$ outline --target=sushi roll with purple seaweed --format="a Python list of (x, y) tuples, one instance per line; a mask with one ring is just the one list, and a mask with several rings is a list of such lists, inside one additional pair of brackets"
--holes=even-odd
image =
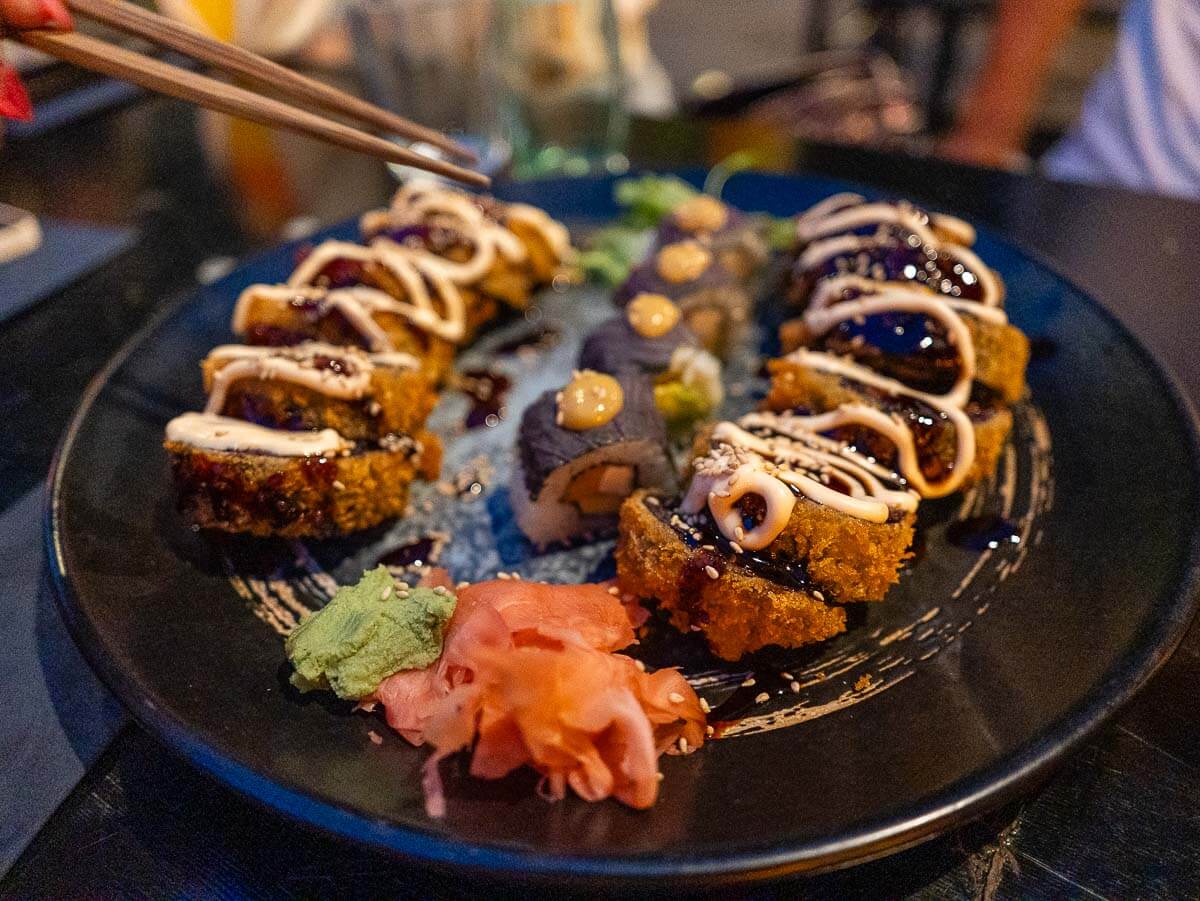
[(738, 278), (744, 280), (749, 279), (767, 260), (769, 252), (766, 242), (751, 217), (734, 209), (712, 195), (700, 194), (680, 204), (664, 218), (659, 227), (657, 242), (660, 247), (688, 240), (697, 240), (713, 251), (719, 263)]
[(614, 295), (614, 303), (622, 309), (640, 294), (662, 295), (677, 305), (684, 321), (707, 350), (723, 358), (735, 346), (750, 317), (751, 299), (746, 286), (718, 261), (712, 250), (696, 240), (690, 239), (660, 247), (630, 273), (629, 277)]
[(636, 375), (615, 376), (580, 370), (561, 391), (547, 391), (524, 412), (518, 433), (517, 464), (510, 491), (517, 523), (523, 533), (539, 546), (614, 529), (621, 502), (639, 488), (673, 490), (677, 479), (668, 455), (665, 423), (654, 402), (650, 380)]
[(602, 324), (585, 339), (579, 362), (580, 368), (612, 374), (636, 373), (653, 379), (655, 403), (666, 419), (672, 434), (686, 433), (698, 422), (709, 417), (724, 398), (720, 362), (700, 346), (699, 340), (682, 320), (679, 308), (664, 296), (644, 293), (632, 299), (622, 314)]

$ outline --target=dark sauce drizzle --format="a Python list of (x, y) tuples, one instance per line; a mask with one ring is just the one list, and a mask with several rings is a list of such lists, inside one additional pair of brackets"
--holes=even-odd
[(969, 550), (980, 551), (999, 548), (1003, 545), (1018, 545), (1021, 539), (1016, 525), (1010, 521), (997, 516), (978, 516), (956, 521), (948, 526), (946, 532), (947, 541), (955, 546)]
[(425, 535), (383, 553), (377, 562), (390, 567), (401, 568), (417, 567), (436, 564), (440, 557), (441, 549), (445, 542), (444, 537), (433, 535)]
[(485, 369), (468, 369), (459, 374), (458, 387), (472, 402), (464, 421), (466, 429), (472, 429), (484, 426), (495, 427), (505, 416), (507, 395), (512, 386), (511, 380), (508, 376)]

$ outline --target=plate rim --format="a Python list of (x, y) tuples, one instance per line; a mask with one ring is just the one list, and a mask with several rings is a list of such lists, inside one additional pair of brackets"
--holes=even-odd
[[(1170, 604), (1143, 643), (1141, 654), (1127, 655), (1106, 673), (1098, 688), (1013, 753), (927, 797), (918, 808), (835, 837), (803, 843), (749, 847), (727, 856), (712, 852), (684, 857), (671, 854), (563, 854), (491, 843), (479, 844), (393, 821), (376, 820), (261, 773), (193, 733), (186, 723), (156, 707), (117, 665), (76, 597), (61, 548), (62, 480), (78, 433), (111, 377), (156, 329), (182, 310), (239, 278), (239, 274), (300, 242), (284, 242), (248, 256), (226, 277), (170, 300), (126, 340), (90, 382), (57, 445), (47, 477), (43, 529), (51, 585), (58, 610), (88, 664), (139, 723), (170, 748), (255, 803), (296, 821), (408, 860), (445, 868), (537, 879), (711, 885), (763, 880), (797, 873), (816, 874), (865, 863), (902, 851), (977, 819), (1004, 804), (1053, 769), (1118, 713), (1174, 654), (1200, 608), (1200, 530), (1193, 531)], [(1072, 289), (1124, 337), (1148, 371), (1162, 384), (1183, 432), (1194, 477), (1200, 486), (1200, 415), (1171, 367), (1158, 359), (1117, 315), (1039, 252), (985, 224), (979, 230), (1019, 253)], [(799, 178), (864, 189), (877, 196), (896, 196), (892, 192), (853, 182), (799, 173), (754, 173), (783, 181)], [(686, 176), (691, 170), (637, 169), (635, 174), (663, 171)], [(348, 219), (312, 236), (347, 228)], [(549, 183), (577, 180), (549, 178)]]

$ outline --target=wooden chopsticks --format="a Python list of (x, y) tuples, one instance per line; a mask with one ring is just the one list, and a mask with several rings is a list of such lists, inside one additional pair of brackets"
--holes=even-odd
[[(208, 108), (271, 126), (298, 132), (350, 149), (482, 187), (491, 183), (486, 176), (443, 160), (433, 159), (379, 137), (278, 100), (140, 54), (82, 34), (33, 30), (9, 35), (30, 46), (76, 65)], [(174, 21), (119, 0), (68, 0), (68, 5), (79, 14), (182, 53), (302, 103), (337, 113), (385, 132), (428, 143), (464, 161), (476, 161), (473, 153), (440, 133), (410, 121), (236, 47), (217, 41)]]

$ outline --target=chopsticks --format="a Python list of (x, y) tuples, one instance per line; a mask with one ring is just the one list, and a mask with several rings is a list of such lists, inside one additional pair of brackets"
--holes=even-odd
[[(486, 176), (443, 160), (433, 159), (379, 137), (303, 109), (79, 33), (30, 30), (9, 35), (23, 43), (76, 65), (217, 111), (310, 136), (340, 146), (481, 187), (491, 183)], [(172, 49), (305, 104), (331, 111), (390, 133), (431, 144), (462, 160), (475, 161), (474, 154), (448, 137), (236, 47), (217, 41), (178, 23), (119, 0), (68, 0), (68, 5), (79, 14)]]

